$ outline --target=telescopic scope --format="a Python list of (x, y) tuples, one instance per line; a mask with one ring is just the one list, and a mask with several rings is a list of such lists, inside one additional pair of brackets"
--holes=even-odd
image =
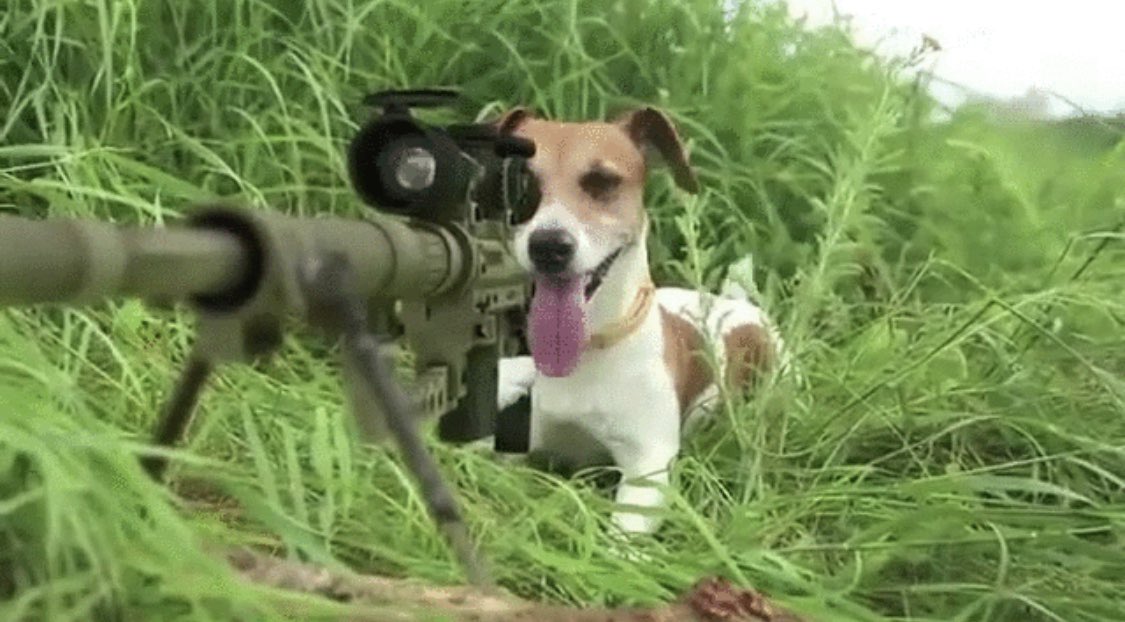
[(445, 132), (422, 125), (407, 115), (387, 114), (364, 127), (354, 139), (349, 156), (350, 173), (356, 192), (367, 204), (389, 213), (432, 220), (435, 215), (426, 212), (465, 201), (473, 173), (472, 164), (464, 159), (459, 148)]
[(444, 129), (428, 125), (413, 117), (410, 108), (431, 108), (451, 105), (458, 96), (455, 90), (427, 89), (376, 93), (366, 98), (365, 103), (382, 109), (382, 114), (363, 126), (351, 143), (348, 156), (349, 173), (356, 192), (365, 203), (383, 212), (435, 222), (464, 221), (469, 203), (482, 204), (491, 217), (497, 212), (526, 212), (528, 204), (537, 202), (537, 188), (525, 162), (535, 151), (534, 142), (512, 136), (501, 136), (488, 124), (452, 125)]

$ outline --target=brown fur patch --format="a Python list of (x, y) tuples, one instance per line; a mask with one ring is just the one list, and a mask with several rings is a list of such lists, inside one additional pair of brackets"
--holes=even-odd
[[(713, 374), (704, 354), (705, 343), (702, 335), (696, 327), (686, 320), (661, 308), (665, 363), (671, 373), (683, 418), (687, 415), (687, 408), (714, 380)], [(724, 338), (727, 387), (734, 393), (744, 393), (751, 389), (756, 380), (775, 363), (771, 338), (764, 327), (753, 324), (744, 324), (731, 329)]]
[(705, 343), (703, 337), (697, 328), (686, 320), (661, 308), (661, 313), (664, 341), (664, 359), (672, 377), (679, 402), (682, 418), (686, 416), (688, 406), (713, 382), (713, 374), (703, 354)]
[(727, 362), (726, 381), (731, 391), (738, 392), (748, 390), (760, 374), (773, 365), (774, 352), (768, 331), (763, 326), (752, 324), (744, 324), (731, 329), (724, 338), (724, 345)]
[[(646, 162), (639, 148), (620, 125), (602, 122), (571, 123), (548, 121), (533, 118), (522, 120), (512, 131), (516, 135), (533, 140), (536, 145), (536, 154), (528, 164), (538, 179), (543, 205), (557, 200), (566, 205), (583, 222), (589, 225), (638, 232), (643, 224), (643, 196), (646, 173)], [(580, 181), (583, 175), (598, 168), (609, 170), (621, 176), (622, 181), (616, 190), (601, 200), (595, 200), (583, 191)]]

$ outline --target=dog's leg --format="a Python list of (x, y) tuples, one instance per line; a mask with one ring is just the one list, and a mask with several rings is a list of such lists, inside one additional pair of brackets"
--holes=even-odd
[(504, 357), (498, 361), (497, 380), (497, 430), (495, 434), (467, 443), (466, 448), (487, 452), (499, 452), (501, 458), (514, 454), (524, 453), (525, 449), (530, 406), (529, 396), (536, 372), (531, 356)]
[(671, 463), (681, 449), (677, 433), (655, 434), (641, 443), (639, 439), (613, 444), (610, 448), (615, 462), (622, 474), (615, 501), (621, 507), (614, 512), (612, 520), (617, 528), (627, 534), (652, 534), (663, 520), (654, 514), (666, 506), (664, 487), (669, 485)]

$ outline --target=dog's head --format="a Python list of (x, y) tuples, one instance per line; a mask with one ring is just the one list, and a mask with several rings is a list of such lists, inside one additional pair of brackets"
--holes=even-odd
[(546, 334), (546, 325), (553, 326), (551, 341), (564, 343), (559, 365), (540, 365), (540, 370), (551, 375), (567, 375), (577, 361), (578, 351), (585, 337), (584, 312), (616, 261), (631, 246), (642, 243), (648, 224), (643, 202), (646, 174), (659, 159), (669, 167), (678, 186), (690, 192), (698, 191), (698, 183), (680, 138), (668, 116), (654, 108), (640, 108), (609, 122), (562, 122), (539, 119), (527, 108), (517, 108), (504, 114), (496, 124), (501, 133), (509, 133), (535, 141), (536, 153), (528, 165), (538, 184), (541, 202), (513, 231), (513, 251), (518, 261), (534, 277), (537, 292), (532, 305), (532, 333)]
[(531, 139), (536, 144), (536, 154), (528, 164), (539, 185), (541, 201), (530, 217), (516, 227), (513, 240), (515, 253), (520, 263), (534, 275), (559, 279), (587, 278), (587, 299), (591, 298), (598, 284), (596, 271), (624, 247), (638, 241), (645, 231), (646, 217), (643, 202), (646, 173), (659, 158), (669, 167), (678, 185), (689, 192), (697, 191), (698, 183), (680, 139), (672, 123), (665, 114), (654, 108), (644, 108), (630, 112), (611, 122), (562, 122), (541, 120), (526, 108), (517, 108), (505, 114), (498, 122), (499, 131)]

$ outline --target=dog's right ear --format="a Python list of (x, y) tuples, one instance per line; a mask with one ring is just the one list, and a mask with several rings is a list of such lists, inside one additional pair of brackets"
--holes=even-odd
[(617, 118), (616, 122), (641, 149), (648, 161), (657, 153), (669, 167), (678, 186), (689, 193), (696, 193), (700, 189), (698, 179), (689, 161), (688, 155), (671, 119), (663, 112), (653, 107), (646, 107), (633, 110)]
[(513, 132), (524, 122), (535, 117), (535, 115), (532, 109), (522, 106), (517, 106), (504, 113), (494, 124), (499, 134), (509, 134)]

